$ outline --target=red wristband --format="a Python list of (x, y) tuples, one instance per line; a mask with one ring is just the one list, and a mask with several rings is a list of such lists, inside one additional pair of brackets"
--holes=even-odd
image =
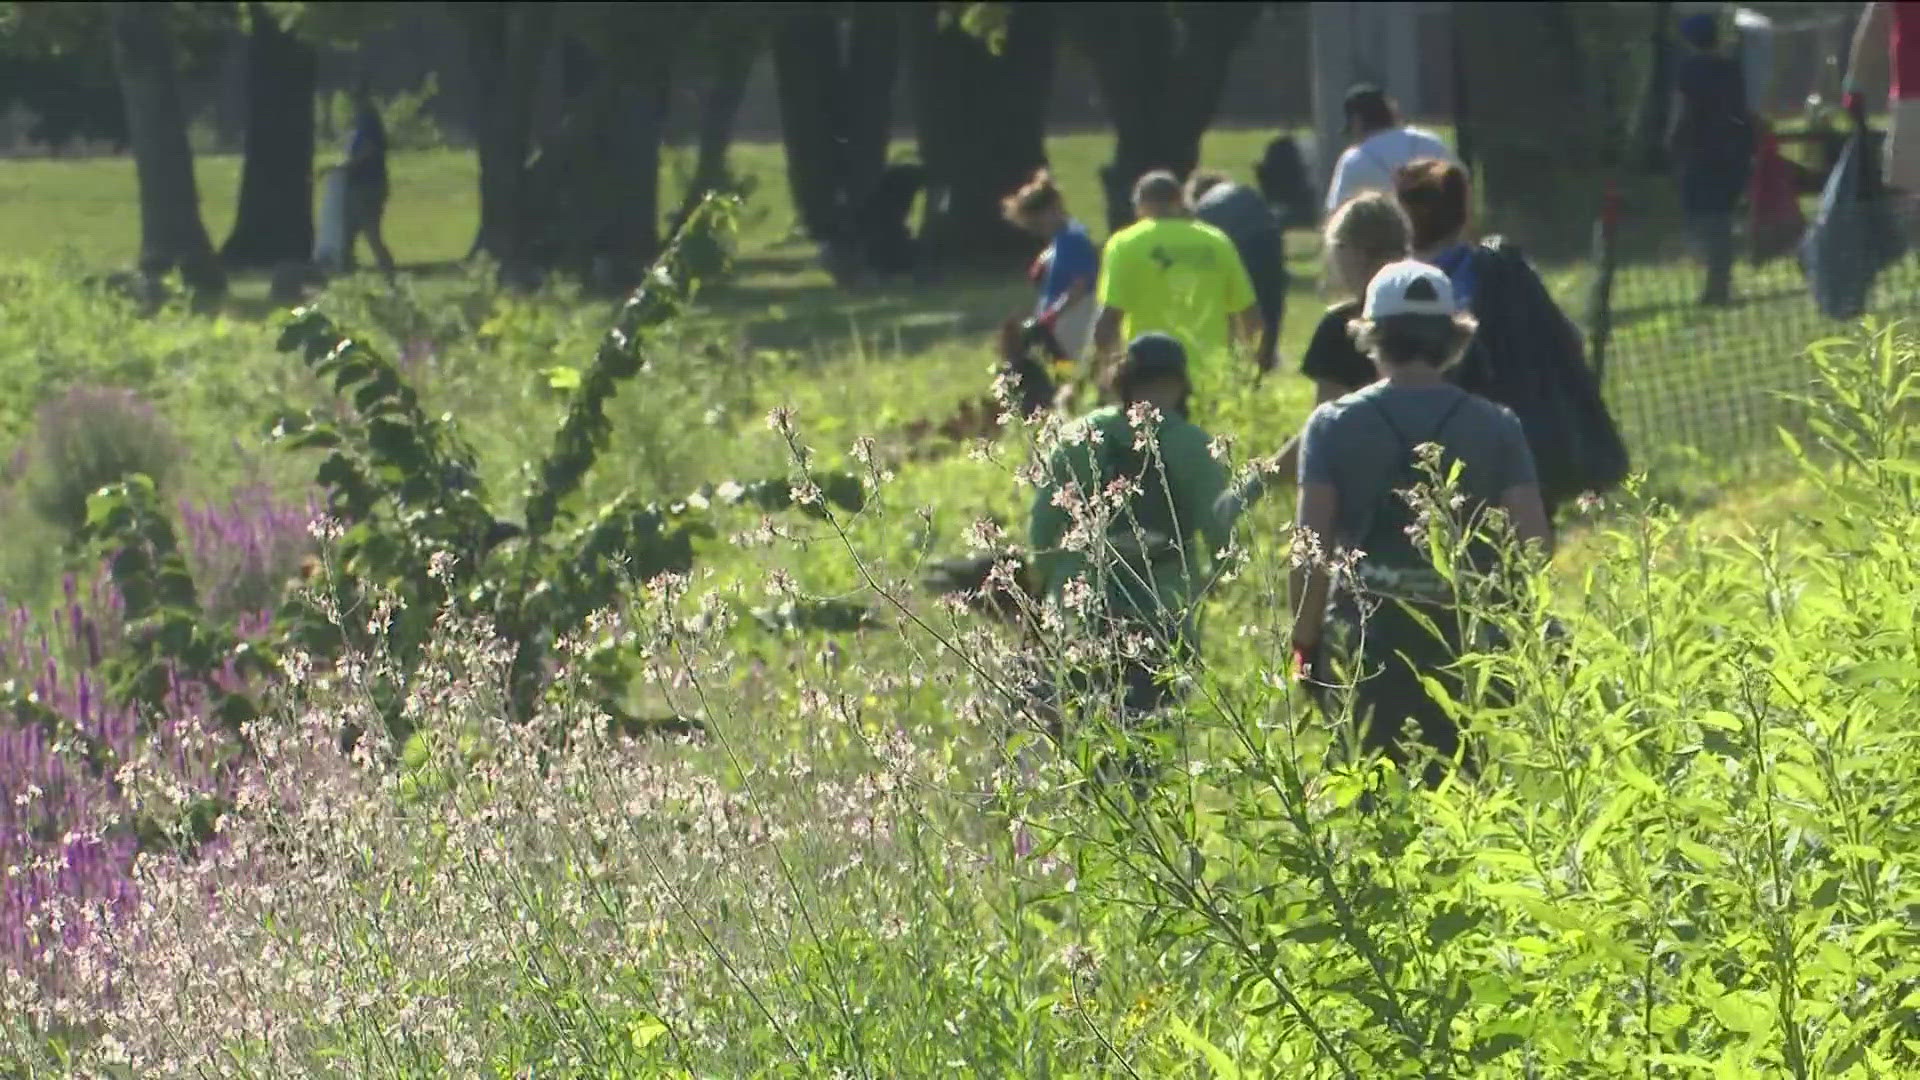
[(1310, 680), (1312, 672), (1312, 663), (1310, 651), (1296, 642), (1292, 647), (1292, 656), (1291, 679), (1296, 682), (1302, 682)]

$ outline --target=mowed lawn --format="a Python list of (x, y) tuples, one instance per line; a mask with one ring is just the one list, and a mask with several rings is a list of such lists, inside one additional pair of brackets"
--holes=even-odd
[[(787, 188), (783, 150), (777, 142), (736, 144), (733, 169), (757, 185), (742, 220), (738, 266), (732, 282), (705, 295), (703, 318), (747, 350), (762, 349), (819, 360), (943, 353), (964, 340), (968, 384), (978, 383), (978, 346), (994, 325), (1031, 301), (1023, 266), (1008, 266), (1003, 274), (947, 278), (926, 286), (895, 285), (856, 291), (837, 288), (817, 264), (813, 245), (800, 233)], [(132, 266), (139, 246), (137, 185), (131, 157), (15, 160), (0, 163), (0, 225), (13, 240), (7, 254), (30, 262), (54, 261), (86, 273)], [(390, 158), (393, 190), (384, 226), (388, 243), (422, 299), (432, 302), (463, 287), (458, 280), (477, 227), (477, 161), (469, 149), (398, 151)], [(1107, 229), (1097, 170), (1112, 154), (1111, 134), (1070, 134), (1049, 140), (1050, 164), (1074, 211), (1100, 237)], [(226, 238), (233, 222), (241, 164), (237, 154), (198, 155), (196, 169), (204, 221), (216, 246)], [(1205, 163), (1251, 183), (1253, 164), (1274, 132), (1257, 129), (1210, 131), (1204, 145)], [(1287, 329), (1290, 338), (1312, 330), (1306, 309), (1316, 306), (1318, 241), (1301, 232), (1292, 240), (1297, 297)], [(256, 318), (270, 313), (265, 276), (242, 273), (232, 282), (231, 314)], [(690, 152), (672, 147), (663, 160), (663, 215), (677, 205), (691, 167)], [(894, 158), (913, 156), (912, 140), (897, 141)], [(338, 153), (323, 147), (317, 164), (335, 161)]]
[[(8, 255), (41, 260), (66, 255), (91, 269), (129, 266), (137, 255), (139, 238), (137, 187), (133, 159), (123, 156), (76, 159), (15, 159), (0, 163), (0, 223), (12, 240)], [(431, 271), (466, 258), (477, 226), (477, 161), (470, 149), (397, 150), (390, 159), (393, 190), (386, 222), (387, 240), (403, 267)], [(737, 143), (732, 158), (736, 172), (756, 178), (758, 189), (748, 214), (743, 255), (782, 251), (796, 238), (796, 221), (787, 191), (783, 151), (778, 143)], [(1098, 233), (1105, 230), (1096, 169), (1110, 157), (1114, 139), (1105, 133), (1054, 136), (1048, 143), (1052, 166), (1073, 207)], [(232, 229), (242, 160), (237, 154), (201, 154), (195, 163), (204, 223), (217, 247)], [(1257, 129), (1210, 131), (1205, 142), (1206, 163), (1252, 182), (1252, 166), (1273, 131)], [(663, 214), (675, 204), (690, 168), (688, 151), (670, 147), (663, 162)], [(812, 271), (788, 262), (766, 266), (768, 285), (805, 280)], [(892, 151), (896, 159), (914, 154), (912, 140), (899, 140)], [(337, 161), (337, 152), (323, 147), (316, 165)]]
[[(838, 289), (818, 267), (812, 244), (800, 235), (788, 192), (781, 146), (760, 141), (734, 147), (733, 168), (757, 184), (744, 216), (737, 272), (724, 286), (706, 292), (692, 328), (744, 359), (756, 405), (798, 400), (824, 422), (848, 429), (938, 416), (985, 391), (991, 362), (990, 333), (1000, 320), (1031, 303), (1023, 269), (856, 290)], [(1608, 395), (1639, 459), (1651, 464), (1679, 440), (1714, 459), (1772, 443), (1778, 392), (1795, 389), (1804, 367), (1797, 357), (1808, 341), (1843, 328), (1813, 312), (1792, 261), (1739, 270), (1736, 287), (1747, 300), (1729, 311), (1707, 312), (1691, 307), (1697, 272), (1685, 257), (1676, 228), (1660, 260), (1623, 269), (1615, 288), (1616, 332), (1608, 358)], [(139, 230), (135, 169), (129, 157), (81, 160), (14, 160), (0, 163), (0, 214), (13, 258), (89, 272), (129, 266), (138, 252)], [(396, 151), (386, 233), (418, 303), (443, 310), (472, 296), (473, 280), (461, 267), (477, 225), (477, 164), (467, 149)], [(1100, 237), (1107, 231), (1097, 169), (1112, 156), (1110, 133), (1075, 133), (1051, 138), (1048, 157), (1073, 211)], [(1317, 237), (1297, 231), (1288, 237), (1294, 282), (1283, 333), (1283, 367), (1295, 365), (1323, 303)], [(201, 155), (196, 162), (205, 222), (217, 245), (231, 228), (241, 161), (236, 155)], [(1203, 163), (1247, 181), (1272, 129), (1213, 130), (1204, 143)], [(1260, 395), (1244, 402), (1266, 433), (1296, 424), (1306, 400), (1302, 379), (1267, 380)], [(1578, 261), (1546, 268), (1550, 282), (1575, 320), (1587, 324), (1591, 265)], [(230, 314), (251, 320), (271, 314), (262, 275), (240, 275), (234, 282)], [(1914, 308), (1912, 274), (1902, 271), (1877, 290), (1875, 309), (1898, 315)], [(663, 214), (677, 204), (691, 163), (687, 150), (674, 148), (663, 161)], [(491, 405), (503, 384), (517, 387), (529, 372), (473, 372), (475, 406)], [(1638, 199), (1630, 214), (1659, 219), (1657, 203)], [(900, 140), (894, 157), (912, 156), (912, 140)], [(337, 152), (323, 148), (319, 163), (337, 160)], [(1569, 205), (1565, 213), (1585, 216), (1591, 209)]]

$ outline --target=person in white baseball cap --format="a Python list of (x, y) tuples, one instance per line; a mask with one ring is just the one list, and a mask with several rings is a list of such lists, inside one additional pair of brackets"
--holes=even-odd
[[(1333, 585), (1322, 560), (1298, 560), (1293, 575), (1293, 674), (1311, 690), (1354, 679), (1353, 712), (1359, 750), (1383, 755), (1404, 768), (1413, 763), (1398, 734), (1411, 721), (1432, 753), (1423, 770), (1427, 784), (1437, 784), (1451, 758), (1471, 774), (1474, 764), (1453, 721), (1423, 687), (1423, 676), (1452, 686), (1451, 663), (1462, 648), (1451, 574), (1436, 568), (1405, 492), (1425, 479), (1415, 447), (1439, 445), (1443, 470), (1457, 465), (1460, 526), (1471, 531), (1489, 506), (1505, 509), (1518, 539), (1548, 548), (1552, 544), (1534, 466), (1522, 428), (1512, 411), (1453, 385), (1443, 374), (1465, 351), (1476, 328), (1472, 316), (1457, 311), (1453, 289), (1444, 271), (1411, 260), (1390, 263), (1378, 271), (1366, 289), (1362, 312), (1349, 328), (1380, 374), (1379, 381), (1315, 409), (1300, 439), (1297, 526), (1312, 536), (1319, 553), (1350, 552), (1355, 572)], [(1495, 571), (1500, 549), (1482, 542), (1467, 546), (1471, 565), (1450, 570)], [(1341, 679), (1331, 679), (1334, 661), (1342, 661)]]

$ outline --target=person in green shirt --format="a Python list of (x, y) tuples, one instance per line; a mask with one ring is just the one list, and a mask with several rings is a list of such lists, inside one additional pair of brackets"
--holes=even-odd
[(1134, 202), (1139, 221), (1108, 238), (1095, 293), (1104, 310), (1095, 329), (1095, 354), (1102, 362), (1113, 356), (1120, 342), (1152, 331), (1178, 338), (1195, 365), (1225, 365), (1235, 330), (1248, 339), (1259, 335), (1260, 317), (1254, 289), (1236, 248), (1223, 232), (1190, 216), (1180, 184), (1170, 172), (1156, 171), (1144, 175), (1135, 186)]
[[(1229, 482), (1226, 467), (1212, 455), (1209, 435), (1186, 418), (1191, 388), (1185, 347), (1168, 333), (1148, 333), (1135, 338), (1111, 375), (1111, 388), (1119, 404), (1103, 406), (1073, 422), (1052, 454), (1033, 505), (1029, 538), (1042, 600), (1064, 606), (1080, 630), (1116, 642), (1134, 634), (1146, 640), (1142, 656), (1121, 665), (1125, 712), (1137, 715), (1159, 710), (1171, 697), (1157, 671), (1198, 644), (1193, 608), (1203, 590), (1209, 563), (1227, 544), (1228, 528), (1212, 509)], [(1103, 536), (1077, 544), (1069, 537), (1076, 524), (1099, 518), (1094, 505), (1117, 480), (1132, 480), (1140, 489), (1113, 509)]]

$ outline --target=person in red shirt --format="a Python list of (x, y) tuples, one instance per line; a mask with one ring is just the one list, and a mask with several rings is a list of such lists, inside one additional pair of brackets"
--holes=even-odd
[(1853, 39), (1848, 68), (1845, 105), (1857, 116), (1861, 107), (1859, 89), (1869, 71), (1876, 71), (1883, 55), (1888, 65), (1890, 121), (1883, 157), (1886, 183), (1903, 194), (1911, 212), (1913, 200), (1920, 196), (1920, 0), (1876, 0), (1865, 5)]

